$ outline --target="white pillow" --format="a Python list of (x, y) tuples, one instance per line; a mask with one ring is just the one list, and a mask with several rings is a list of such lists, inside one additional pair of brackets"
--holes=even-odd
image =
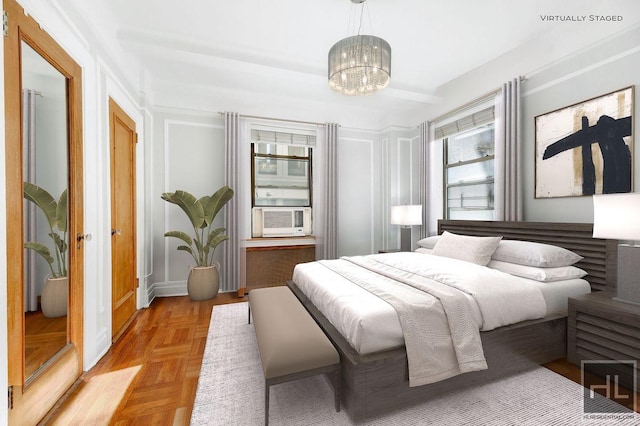
[(582, 259), (582, 257), (573, 252), (563, 248), (546, 244), (532, 242), (513, 240), (502, 240), (493, 254), (492, 259), (517, 264), (538, 267), (553, 267), (570, 266)]
[(419, 247), (414, 251), (418, 253), (428, 254), (432, 254), (432, 251), (434, 251), (430, 248)]
[(543, 268), (523, 265), (494, 260), (491, 260), (487, 266), (491, 268), (517, 276), (543, 282), (551, 282), (581, 278), (588, 274), (587, 272), (574, 266), (570, 266)]
[(488, 264), (502, 237), (478, 237), (454, 234), (445, 231), (440, 237), (434, 247), (432, 253), (434, 255), (458, 259), (484, 266)]
[(433, 236), (427, 237), (418, 241), (417, 240), (417, 245), (424, 248), (431, 249), (434, 247), (440, 237), (440, 235), (435, 235), (437, 236)]

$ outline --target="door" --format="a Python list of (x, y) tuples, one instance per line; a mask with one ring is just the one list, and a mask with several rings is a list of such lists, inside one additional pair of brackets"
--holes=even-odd
[(4, 38), (6, 170), (7, 248), (7, 283), (9, 415), (10, 424), (35, 425), (80, 376), (83, 365), (83, 205), (81, 67), (13, 0), (3, 0), (8, 23), (7, 34)]
[(114, 341), (121, 334), (132, 319), (136, 309), (137, 274), (136, 251), (136, 222), (135, 207), (136, 203), (135, 156), (137, 137), (135, 130), (135, 123), (111, 98), (109, 102), (111, 158), (111, 209), (112, 275), (112, 337)]

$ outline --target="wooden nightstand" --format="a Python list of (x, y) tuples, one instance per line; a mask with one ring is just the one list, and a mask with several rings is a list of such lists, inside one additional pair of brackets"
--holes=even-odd
[[(568, 299), (568, 340), (567, 355), (568, 361), (579, 366), (583, 360), (635, 360), (640, 364), (640, 307), (625, 303), (612, 300), (613, 294), (609, 292), (595, 292), (590, 294)], [(636, 389), (640, 389), (640, 366), (636, 364)], [(620, 376), (621, 384), (628, 388), (633, 388), (633, 381), (624, 380), (625, 376)]]

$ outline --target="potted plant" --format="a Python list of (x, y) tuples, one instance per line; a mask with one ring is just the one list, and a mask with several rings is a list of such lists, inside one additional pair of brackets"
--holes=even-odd
[(234, 191), (227, 186), (223, 186), (213, 194), (198, 199), (187, 191), (179, 190), (172, 193), (163, 193), (161, 198), (166, 201), (177, 205), (185, 212), (193, 227), (193, 237), (183, 231), (170, 231), (165, 233), (164, 237), (173, 237), (182, 241), (186, 245), (179, 245), (176, 250), (188, 252), (193, 258), (196, 265), (190, 270), (187, 282), (188, 293), (192, 300), (206, 300), (216, 296), (219, 289), (219, 264), (212, 259), (217, 246), (229, 238), (224, 234), (225, 228), (212, 228), (215, 217), (225, 204), (233, 197)]
[(31, 241), (24, 244), (25, 248), (33, 250), (41, 256), (48, 264), (50, 273), (45, 280), (44, 286), (41, 296), (41, 307), (43, 314), (47, 317), (59, 317), (67, 314), (68, 284), (67, 261), (66, 257), (68, 248), (67, 237), (68, 226), (67, 219), (67, 209), (68, 201), (66, 188), (57, 202), (50, 193), (35, 184), (24, 182), (24, 198), (33, 203), (43, 212), (49, 226), (50, 231), (48, 235), (53, 241), (53, 255), (48, 246), (42, 243)]

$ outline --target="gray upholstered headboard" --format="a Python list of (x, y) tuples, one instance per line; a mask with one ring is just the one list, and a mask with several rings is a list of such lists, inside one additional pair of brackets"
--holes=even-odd
[(617, 240), (596, 239), (592, 237), (593, 224), (587, 223), (524, 222), (496, 221), (441, 220), (438, 223), (438, 234), (447, 231), (458, 234), (463, 234), (477, 236), (501, 236), (505, 239), (516, 239), (556, 245), (572, 251), (585, 258), (575, 265), (585, 270), (589, 274), (584, 278), (589, 281), (593, 290), (615, 290), (617, 278)]

